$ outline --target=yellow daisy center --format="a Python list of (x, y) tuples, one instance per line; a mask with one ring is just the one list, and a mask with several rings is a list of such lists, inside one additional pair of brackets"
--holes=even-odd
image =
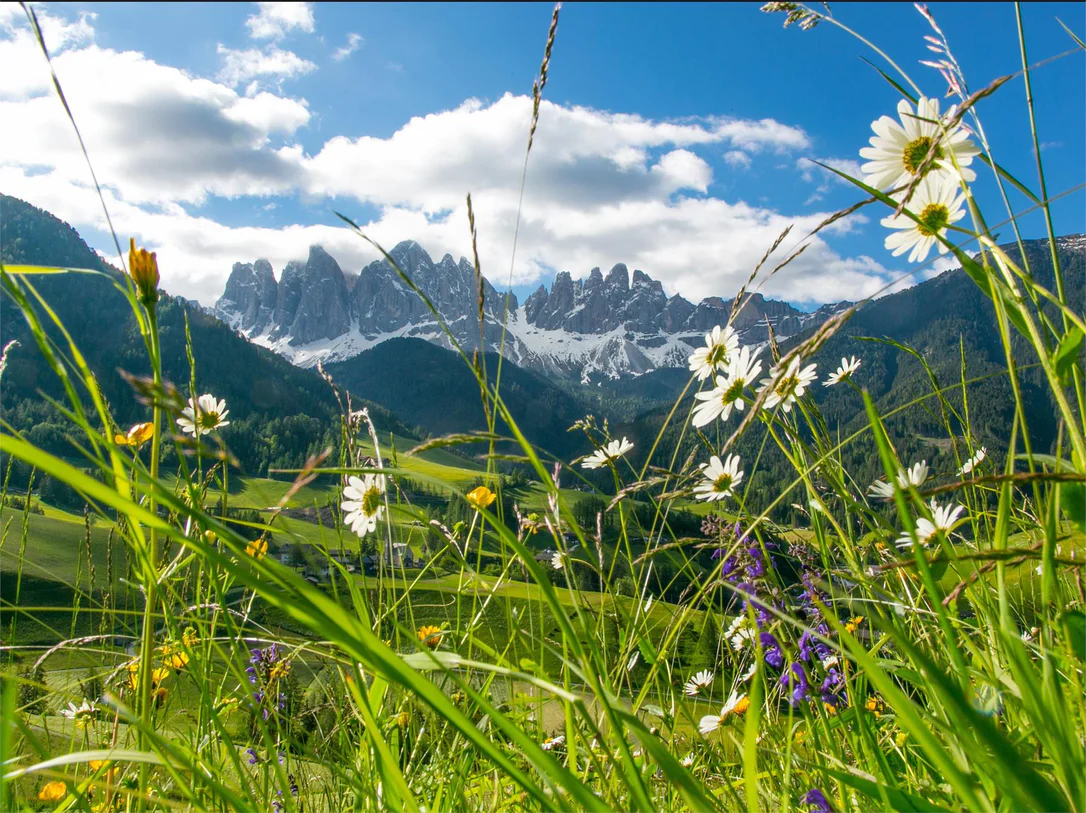
[(926, 206), (919, 216), (920, 223), (916, 227), (921, 235), (928, 237), (934, 236), (944, 230), (950, 221), (950, 213), (947, 206), (933, 203)]
[(364, 494), (362, 500), (362, 510), (365, 515), (370, 516), (374, 516), (381, 505), (381, 491), (374, 485), (369, 488)]
[(785, 378), (775, 387), (775, 392), (780, 398), (784, 399), (793, 393), (797, 387), (799, 383), (798, 377), (793, 375)]
[(201, 429), (213, 429), (219, 424), (220, 418), (219, 412), (215, 411), (202, 411), (198, 418)]
[(721, 365), (727, 362), (727, 348), (723, 345), (717, 344), (710, 348), (706, 356), (706, 362), (708, 365), (715, 366)]
[(720, 493), (728, 491), (732, 487), (733, 478), (731, 474), (725, 472), (717, 477), (714, 481), (713, 485), (714, 491)]
[(736, 379), (723, 394), (721, 398), (721, 403), (726, 406), (736, 401), (741, 397), (745, 382), (743, 379)]
[[(932, 137), (924, 136), (911, 141), (905, 148), (903, 154), (903, 162), (906, 169), (909, 173), (915, 175), (934, 144)], [(934, 163), (946, 157), (942, 147), (937, 145), (934, 152), (933, 161), (927, 165), (922, 175), (926, 175), (934, 167)]]

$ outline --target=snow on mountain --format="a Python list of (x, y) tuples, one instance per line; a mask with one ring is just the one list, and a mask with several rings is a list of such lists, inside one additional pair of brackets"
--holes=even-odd
[[(631, 276), (625, 264), (616, 264), (605, 277), (597, 267), (586, 278), (574, 280), (568, 272), (559, 272), (549, 290), (542, 285), (520, 305), (515, 296), (500, 293), (482, 278), (482, 343), (488, 351), (504, 347), (505, 355), (519, 365), (582, 382), (640, 374), (662, 367), (681, 367), (712, 326), (729, 322), (732, 303), (713, 296), (695, 305), (678, 295), (667, 297), (660, 283), (638, 269)], [(312, 246), (306, 263), (288, 262), (277, 281), (267, 260), (235, 265), (215, 310), (219, 317), (254, 342), (271, 349), (303, 367), (350, 358), (390, 338), (408, 336), (451, 346), (433, 313), (386, 261), (374, 261), (349, 279), (322, 247)], [(470, 351), (480, 346), (480, 284), (469, 261), (456, 262), (448, 253), (436, 264), (417, 242), (407, 241), (396, 246), (389, 254), (429, 299), (461, 346)], [(755, 293), (731, 321), (745, 344), (761, 344), (768, 341), (770, 327), (779, 339), (821, 322), (849, 302), (806, 313)]]

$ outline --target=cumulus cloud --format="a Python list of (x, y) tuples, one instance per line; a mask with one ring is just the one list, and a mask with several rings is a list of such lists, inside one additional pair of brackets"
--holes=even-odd
[(358, 34), (353, 32), (348, 34), (347, 44), (335, 50), (332, 55), (332, 59), (337, 62), (344, 60), (360, 48), (364, 42), (364, 38)]
[(257, 2), (258, 11), (246, 20), (246, 25), (252, 38), (278, 40), (295, 29), (311, 34), (315, 28), (312, 4), (308, 2)]
[(316, 69), (316, 64), (300, 57), (293, 52), (273, 47), (264, 50), (256, 49), (234, 50), (219, 44), (216, 52), (223, 58), (223, 66), (218, 75), (219, 81), (233, 87), (267, 77), (280, 81), (306, 74)]
[[(267, 256), (276, 268), (305, 254), (310, 243), (323, 243), (345, 270), (354, 271), (377, 256), (366, 243), (340, 226), (329, 210), (378, 212), (362, 222), (366, 233), (387, 247), (414, 238), (436, 256), (471, 254), (464, 195), (472, 193), (484, 270), (497, 286), (507, 283), (518, 214), (520, 183), (532, 99), (509, 94), (491, 102), (472, 98), (457, 107), (413, 118), (387, 137), (336, 135), (307, 152), (295, 140), (312, 116), (306, 100), (251, 88), (247, 97), (235, 89), (247, 80), (241, 68), (217, 81), (196, 77), (135, 52), (119, 52), (95, 46), (92, 33), (57, 56), (56, 66), (106, 192), (113, 220), (122, 236), (135, 236), (160, 254), (167, 290), (209, 303), (219, 295), (233, 262)], [(591, 268), (623, 261), (661, 280), (666, 290), (696, 300), (708, 295), (733, 296), (777, 234), (792, 223), (794, 236), (811, 231), (827, 213), (791, 215), (773, 207), (713, 197), (711, 155), (777, 153), (790, 157), (811, 143), (804, 130), (770, 119), (751, 121), (719, 116), (669, 121), (544, 101), (528, 174), (512, 283), (532, 283), (560, 269), (581, 276)], [(19, 128), (0, 128), (0, 188), (48, 209), (77, 227), (103, 229), (101, 210), (73, 135), (47, 82), (0, 72), (0, 118), (23, 123)], [(859, 214), (818, 235), (799, 258), (764, 284), (763, 293), (792, 300), (824, 301), (865, 296), (880, 288), (889, 274), (874, 258), (843, 256), (828, 242), (864, 222)], [(271, 228), (226, 226), (193, 209), (211, 198), (253, 198), (254, 215), (283, 195), (328, 204), (327, 224)], [(11, 63), (24, 35), (14, 28), (0, 35), (0, 69)]]

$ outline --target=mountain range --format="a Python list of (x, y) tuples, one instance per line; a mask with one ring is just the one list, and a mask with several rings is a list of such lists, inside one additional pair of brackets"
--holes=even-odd
[[(549, 289), (542, 285), (521, 304), (513, 294), (502, 294), (482, 278), (484, 350), (499, 351), (520, 366), (558, 378), (587, 383), (645, 373), (651, 370), (684, 367), (693, 348), (702, 345), (705, 332), (729, 319), (733, 301), (711, 296), (695, 305), (678, 294), (668, 297), (659, 281), (619, 263), (604, 275), (598, 267), (576, 281), (569, 272), (558, 272)], [(321, 246), (312, 246), (306, 262), (288, 262), (277, 280), (267, 259), (235, 264), (214, 313), (254, 342), (278, 352), (300, 366), (345, 360), (392, 338), (415, 337), (448, 347), (449, 341), (429, 309), (386, 260), (373, 261), (356, 275), (346, 274)], [(388, 253), (433, 304), (460, 345), (473, 350), (480, 346), (478, 283), (473, 265), (463, 257), (457, 262), (448, 253), (436, 263), (418, 243), (405, 240)], [(806, 314), (789, 305), (753, 294), (732, 321), (744, 344), (762, 344), (768, 340), (770, 326), (778, 340), (818, 325), (852, 303), (842, 302)], [(502, 322), (508, 312), (503, 346)]]

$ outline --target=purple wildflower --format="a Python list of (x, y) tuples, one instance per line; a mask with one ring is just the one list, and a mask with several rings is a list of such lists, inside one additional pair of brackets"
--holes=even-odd
[(833, 813), (833, 809), (822, 791), (817, 788), (812, 788), (804, 796), (802, 801), (809, 806), (811, 813)]
[(790, 669), (783, 673), (779, 680), (779, 685), (785, 689), (791, 688), (791, 693), (789, 701), (793, 708), (803, 701), (807, 699), (809, 691), (809, 684), (804, 666), (799, 662), (792, 662)]
[(261, 761), (259, 757), (254, 749), (250, 747), (244, 750), (248, 757), (248, 765), (255, 765)]
[(779, 669), (783, 667), (783, 654), (778, 641), (771, 633), (765, 632), (760, 633), (760, 640), (764, 653), (764, 659), (767, 665)]
[(827, 675), (822, 684), (820, 693), (822, 701), (830, 705), (837, 706), (841, 705), (842, 699), (840, 695), (836, 690), (840, 687), (842, 682), (840, 673), (836, 669), (831, 667), (827, 671)]

